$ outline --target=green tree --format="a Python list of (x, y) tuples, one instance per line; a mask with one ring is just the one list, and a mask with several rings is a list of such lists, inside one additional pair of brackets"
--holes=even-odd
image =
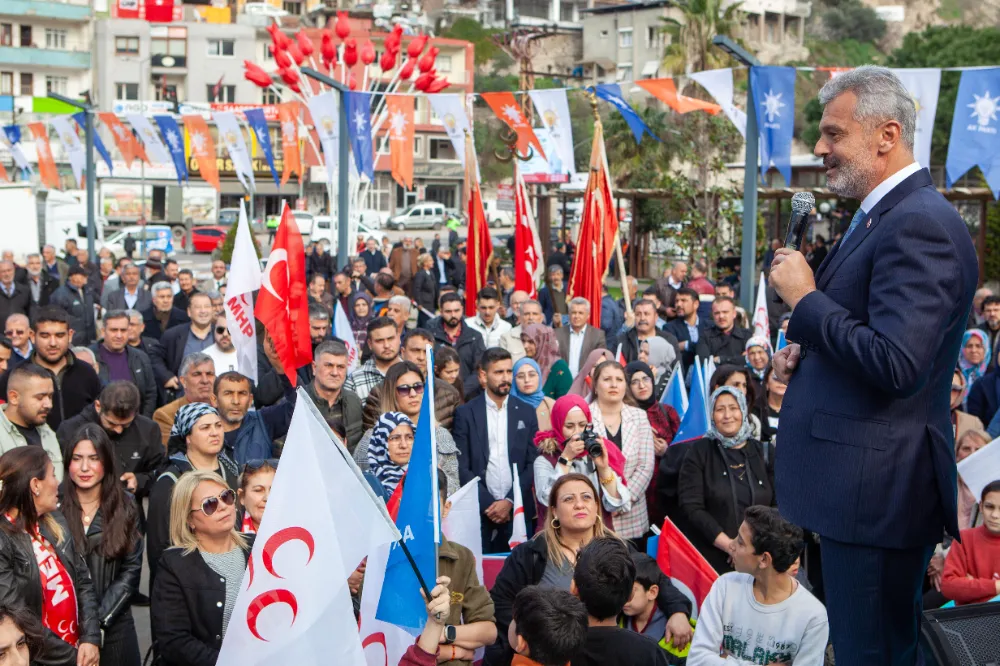
[(664, 53), (663, 66), (669, 72), (676, 74), (696, 72), (723, 67), (729, 64), (729, 56), (711, 42), (716, 35), (725, 35), (740, 41), (736, 36), (740, 26), (739, 1), (729, 4), (724, 0), (681, 0), (677, 4), (683, 15), (683, 20), (664, 18), (664, 32), (672, 38)]
[[(229, 228), (224, 239), (222, 250), (222, 260), (228, 265), (231, 263), (235, 240), (238, 224), (232, 224)], [(260, 259), (261, 255), (261, 249), (255, 234), (251, 232), (251, 236), (257, 257)]]
[(829, 7), (822, 15), (822, 22), (829, 39), (836, 41), (851, 39), (861, 42), (875, 42), (882, 38), (886, 31), (886, 24), (875, 12), (872, 8), (865, 5), (859, 0), (841, 0), (835, 3), (828, 3)]
[(492, 62), (495, 69), (502, 69), (511, 65), (513, 61), (497, 44), (493, 37), (499, 34), (500, 30), (483, 28), (479, 22), (468, 18), (459, 18), (445, 31), (441, 35), (442, 37), (470, 41), (474, 46), (474, 61), (477, 67), (482, 67)]

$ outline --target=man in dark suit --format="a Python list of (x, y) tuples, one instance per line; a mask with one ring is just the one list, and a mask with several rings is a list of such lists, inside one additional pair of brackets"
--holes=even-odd
[(789, 383), (782, 407), (779, 434), (781, 453), (776, 459), (776, 491), (784, 517), (819, 534), (830, 631), (838, 663), (895, 666), (919, 664), (918, 639), (922, 584), (930, 556), (946, 530), (957, 539), (956, 470), (949, 400), (952, 377), (978, 278), (976, 254), (965, 222), (936, 189), (928, 172), (913, 161), (915, 110), (911, 95), (889, 69), (864, 66), (831, 79), (819, 93), (825, 107), (815, 154), (824, 160), (829, 188), (838, 196), (861, 200), (861, 207), (841, 241), (831, 251), (815, 275), (801, 252), (778, 249), (769, 278), (780, 296), (794, 311), (786, 335), (792, 344), (777, 353), (773, 363), (778, 378)]
[(14, 281), (15, 271), (15, 266), (13, 262), (8, 260), (1, 260), (0, 265), (0, 320), (5, 321), (12, 314), (28, 314), (31, 303), (31, 294), (28, 287)]
[(166, 330), (190, 321), (186, 312), (173, 306), (173, 292), (169, 282), (163, 281), (153, 284), (151, 289), (153, 306), (142, 311), (146, 335), (158, 341)]
[[(211, 301), (207, 294), (197, 292), (192, 296), (188, 309), (189, 323), (180, 324), (165, 331), (159, 340), (160, 361), (173, 375), (173, 379), (177, 380), (183, 359), (192, 353), (203, 351), (215, 343), (213, 328), (215, 316)], [(168, 386), (168, 388), (176, 388), (176, 386)]]
[(485, 350), (480, 364), (479, 377), (485, 388), (484, 392), (456, 410), (453, 427), (454, 438), (459, 449), (459, 475), (462, 485), (478, 476), (480, 503), (483, 553), (509, 552), (508, 542), (512, 532), (513, 502), (513, 478), (511, 466), (516, 465), (529, 533), (535, 512), (532, 492), (533, 464), (538, 452), (532, 441), (538, 429), (536, 411), (528, 404), (509, 395), (512, 382), (512, 361), (510, 353), (500, 347)]
[(447, 285), (457, 286), (455, 278), (455, 264), (451, 252), (451, 248), (447, 246), (441, 246), (434, 254), (434, 265), (433, 267), (436, 283), (439, 287)]
[(682, 287), (676, 291), (675, 300), (675, 311), (678, 317), (669, 321), (664, 330), (677, 338), (684, 369), (689, 368), (694, 364), (698, 342), (705, 336), (710, 324), (699, 316), (699, 308), (700, 298), (698, 292), (688, 287)]
[(104, 306), (107, 311), (132, 309), (142, 311), (149, 309), (153, 303), (153, 298), (149, 291), (142, 288), (140, 282), (140, 269), (132, 263), (125, 266), (122, 272), (122, 287), (108, 294)]
[(667, 341), (674, 351), (674, 359), (669, 359), (671, 364), (678, 354), (678, 339), (671, 333), (656, 329), (657, 311), (653, 300), (642, 298), (634, 304), (634, 315), (635, 325), (631, 328), (627, 329), (623, 335), (608, 344), (609, 350), (616, 353), (619, 342), (622, 347), (622, 354), (625, 358), (626, 364), (639, 359), (639, 353), (642, 341), (654, 337), (660, 337)]
[(21, 269), (22, 279), (16, 280), (27, 286), (31, 296), (31, 302), (30, 309), (48, 305), (52, 294), (59, 286), (58, 280), (42, 269), (42, 260), (40, 254), (35, 253), (27, 255), (26, 262), (26, 269)]
[(604, 331), (588, 324), (592, 305), (585, 298), (575, 297), (568, 303), (570, 326), (557, 328), (555, 332), (561, 358), (567, 362), (574, 378), (593, 350), (606, 348), (606, 339)]

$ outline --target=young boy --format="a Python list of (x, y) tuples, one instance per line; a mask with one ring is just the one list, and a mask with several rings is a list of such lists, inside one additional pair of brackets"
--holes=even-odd
[(588, 621), (586, 609), (581, 601), (566, 591), (529, 585), (516, 595), (512, 608), (512, 621), (508, 630), (508, 638), (516, 653), (510, 666), (565, 666), (573, 660), (586, 641)]
[(666, 586), (673, 590), (672, 584), (663, 574), (655, 560), (647, 554), (633, 552), (632, 557), (636, 570), (636, 574), (631, 596), (623, 608), (619, 626), (654, 639), (665, 649), (681, 657), (691, 639), (693, 631), (691, 627), (688, 614), (690, 606), (682, 594), (678, 592), (674, 595), (683, 598), (677, 609), (669, 618), (659, 606), (657, 601)]
[(762, 506), (750, 506), (730, 551), (736, 571), (725, 574), (715, 581), (703, 604), (686, 666), (788, 663), (797, 666), (823, 666), (829, 631), (825, 607), (793, 578), (786, 573), (800, 554), (804, 546), (802, 530), (782, 518), (776, 509)]

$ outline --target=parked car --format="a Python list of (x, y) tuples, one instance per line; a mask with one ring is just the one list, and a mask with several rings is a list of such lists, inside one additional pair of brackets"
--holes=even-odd
[(200, 226), (192, 228), (192, 245), (194, 253), (210, 253), (214, 251), (217, 246), (219, 241), (223, 239), (228, 231), (229, 227), (220, 225), (212, 225), (210, 226)]
[(219, 210), (218, 219), (218, 225), (225, 226), (229, 226), (238, 222), (240, 210), (239, 208), (223, 208)]
[(143, 242), (145, 238), (145, 250), (156, 249), (163, 250), (169, 256), (174, 255), (173, 237), (171, 227), (167, 225), (132, 225), (121, 228), (106, 239), (102, 246), (110, 249), (116, 260), (125, 256), (124, 243), (129, 233), (136, 242), (136, 257), (143, 252)]
[[(334, 236), (334, 227), (331, 216), (325, 215), (317, 215), (314, 219), (314, 229), (311, 240), (326, 240), (330, 248), (335, 247), (337, 239)], [(379, 237), (375, 230), (368, 226), (363, 222), (359, 222), (358, 225), (357, 233), (363, 235), (367, 238), (368, 236)]]
[(484, 200), (483, 203), (488, 226), (493, 227), (512, 227), (514, 224), (514, 216), (512, 212), (508, 211), (500, 210), (498, 206), (498, 202), (494, 200)]
[(442, 228), (447, 219), (445, 215), (445, 208), (441, 203), (427, 202), (421, 202), (407, 208), (401, 213), (390, 217), (387, 222), (386, 228), (400, 230), (426, 228), (437, 230)]

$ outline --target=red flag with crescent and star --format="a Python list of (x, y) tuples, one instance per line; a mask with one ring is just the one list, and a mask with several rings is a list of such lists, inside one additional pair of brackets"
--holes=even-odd
[(541, 241), (523, 178), (520, 169), (515, 164), (515, 258), (514, 264), (515, 272), (515, 289), (526, 292), (531, 300), (538, 297), (537, 285), (543, 273)]
[(285, 373), (293, 387), (297, 384), (297, 369), (313, 361), (309, 323), (304, 248), (300, 230), (286, 201), (282, 216), (263, 275), (254, 315), (260, 320), (271, 337)]
[(530, 124), (525, 118), (512, 92), (498, 92), (496, 93), (483, 93), (481, 97), (501, 120), (505, 122), (517, 135), (516, 150), (522, 156), (528, 156), (528, 146), (533, 148), (539, 156), (545, 157), (542, 147)]

